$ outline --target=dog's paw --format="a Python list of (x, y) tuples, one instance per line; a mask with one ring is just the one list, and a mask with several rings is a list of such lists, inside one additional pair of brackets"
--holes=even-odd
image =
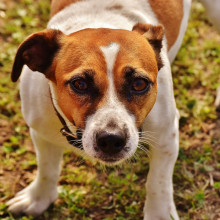
[(34, 182), (31, 184), (23, 190), (17, 193), (15, 197), (8, 201), (7, 204), (9, 207), (9, 211), (16, 215), (20, 214), (24, 214), (33, 216), (35, 217), (41, 214), (47, 209), (50, 204), (56, 200), (57, 196), (57, 189), (45, 189), (43, 186), (39, 187), (39, 185)]
[(165, 213), (167, 214), (163, 213), (148, 213), (144, 215), (144, 220), (179, 220), (178, 214), (175, 212), (171, 213)]
[[(147, 202), (145, 203), (144, 212), (144, 220), (179, 220), (179, 219), (175, 206), (173, 202), (168, 203), (167, 204), (165, 200), (161, 201), (163, 202), (159, 201), (156, 203), (152, 204), (151, 202)], [(149, 201), (151, 201), (150, 199)]]

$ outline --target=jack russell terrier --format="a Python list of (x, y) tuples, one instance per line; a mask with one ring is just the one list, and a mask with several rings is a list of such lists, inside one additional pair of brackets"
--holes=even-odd
[[(51, 19), (46, 30), (30, 35), (19, 47), (15, 58), (11, 78), (15, 83), (21, 75), (20, 89), (23, 115), (30, 129), (30, 133), (37, 153), (38, 169), (36, 179), (28, 186), (7, 203), (11, 212), (16, 214), (23, 213), (34, 216), (41, 215), (57, 197), (57, 183), (60, 173), (62, 156), (65, 148), (74, 145), (73, 151), (77, 154), (84, 154), (93, 159), (109, 165), (117, 164), (131, 157), (137, 149), (141, 136), (146, 139), (149, 133), (154, 133), (158, 143), (150, 147), (150, 168), (147, 179), (146, 188), (147, 193), (144, 214), (144, 220), (171, 219), (179, 219), (174, 203), (172, 177), (174, 165), (177, 158), (179, 145), (178, 124), (179, 116), (174, 99), (172, 79), (170, 64), (174, 59), (180, 47), (187, 25), (191, 2), (190, 0), (76, 0), (52, 0), (51, 7)], [(204, 0), (211, 14), (216, 16), (212, 16), (220, 28), (220, 6), (218, 0)]]

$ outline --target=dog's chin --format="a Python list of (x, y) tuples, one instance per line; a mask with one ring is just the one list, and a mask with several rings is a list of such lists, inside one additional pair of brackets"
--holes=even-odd
[(117, 159), (113, 158), (96, 158), (99, 162), (105, 165), (109, 166), (113, 166), (121, 164), (127, 159), (129, 158), (121, 158)]
[(126, 158), (119, 159), (109, 158), (96, 158), (97, 161), (102, 164), (108, 166), (115, 166), (123, 163), (126, 159)]
[[(121, 152), (118, 154), (114, 155), (110, 155), (102, 153), (95, 153), (91, 155), (87, 155), (89, 156), (89, 158), (93, 158), (95, 161), (107, 166), (111, 166), (120, 165), (127, 161), (134, 155), (136, 150), (135, 150), (131, 152)], [(87, 154), (87, 152), (85, 153)]]

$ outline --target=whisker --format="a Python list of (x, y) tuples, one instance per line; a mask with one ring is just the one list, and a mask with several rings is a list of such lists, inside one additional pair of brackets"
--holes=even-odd
[(156, 148), (158, 146), (156, 142), (152, 140), (140, 140), (140, 142), (143, 142), (141, 143), (154, 147), (152, 148)]
[(140, 140), (140, 142), (147, 143), (145, 144), (154, 145), (151, 147), (157, 147), (158, 145), (157, 139), (155, 138), (154, 140), (154, 137), (141, 137)]
[(151, 131), (141, 131), (137, 133), (146, 134), (157, 134), (157, 132)]
[(146, 136), (148, 137), (140, 137), (140, 140), (152, 140), (156, 142), (158, 139), (156, 137), (150, 136)]
[(146, 153), (147, 156), (149, 156), (149, 150), (145, 148), (143, 147), (145, 146), (139, 145), (138, 144), (138, 149), (142, 150), (145, 154)]

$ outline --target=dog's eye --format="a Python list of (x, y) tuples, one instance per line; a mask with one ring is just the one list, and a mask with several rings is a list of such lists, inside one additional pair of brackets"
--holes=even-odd
[(76, 79), (71, 82), (71, 86), (75, 91), (80, 92), (84, 92), (88, 89), (88, 85), (86, 80), (84, 79)]
[(136, 79), (132, 82), (132, 90), (135, 92), (140, 93), (144, 92), (148, 90), (150, 85), (149, 81), (145, 79), (138, 78)]

